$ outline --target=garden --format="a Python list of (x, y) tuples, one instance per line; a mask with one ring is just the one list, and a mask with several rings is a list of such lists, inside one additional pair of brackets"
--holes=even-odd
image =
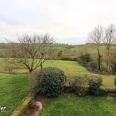
[[(100, 96), (94, 97), (96, 96), (88, 96), (82, 97), (76, 94), (77, 95), (70, 93), (65, 93), (63, 92), (59, 97), (55, 98), (49, 98), (46, 103), (44, 107), (42, 115), (45, 116), (53, 115), (56, 116), (60, 115), (62, 116), (66, 116), (70, 115), (75, 116), (78, 114), (79, 115), (85, 115), (92, 116), (94, 112), (95, 114), (96, 112), (96, 116), (102, 116), (106, 115), (107, 116), (111, 116), (109, 115), (115, 116), (116, 112), (115, 107), (115, 102), (116, 98), (115, 97), (110, 95)], [(13, 75), (0, 73), (0, 88), (1, 92), (0, 97), (1, 98), (0, 102), (1, 106), (7, 107), (6, 108), (6, 112), (0, 112), (1, 114), (1, 116), (11, 115), (13, 111), (17, 108), (21, 101), (28, 95), (31, 90), (31, 88), (32, 87), (28, 86), (28, 78), (27, 74), (21, 74)], [(66, 83), (69, 84), (70, 81), (73, 80), (71, 77), (72, 76), (84, 74), (86, 74), (90, 75), (91, 73), (86, 70), (85, 68), (80, 65), (75, 61), (71, 61), (53, 60), (48, 60), (43, 66), (43, 68), (53, 66), (51, 67), (56, 67), (64, 71), (67, 77), (67, 79)], [(102, 86), (101, 87), (105, 89), (115, 89), (114, 80), (115, 76), (111, 75), (110, 76), (106, 75), (101, 75), (103, 82)], [(23, 71), (21, 69), (21, 73), (22, 72), (27, 70), (24, 69)], [(16, 70), (19, 72), (20, 72), (20, 71)]]

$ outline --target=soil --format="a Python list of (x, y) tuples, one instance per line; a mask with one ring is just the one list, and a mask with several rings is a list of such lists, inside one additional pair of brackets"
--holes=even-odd
[(39, 95), (36, 99), (31, 101), (27, 110), (26, 113), (27, 116), (41, 116), (42, 111), (44, 106), (47, 101), (47, 98), (45, 98), (40, 96)]

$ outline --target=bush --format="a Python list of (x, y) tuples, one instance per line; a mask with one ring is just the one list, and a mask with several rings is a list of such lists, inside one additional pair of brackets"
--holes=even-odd
[(97, 68), (97, 62), (95, 61), (91, 61), (88, 65), (89, 68), (90, 66), (92, 70), (98, 69)]
[(45, 68), (39, 71), (38, 75), (36, 76), (37, 78), (37, 93), (38, 93), (47, 97), (55, 97), (59, 95), (63, 90), (66, 79), (66, 77), (63, 71), (57, 68), (53, 67), (47, 67), (49, 68)]
[(100, 76), (92, 75), (88, 78), (88, 83), (89, 87), (88, 88), (88, 93), (91, 95), (99, 95), (100, 93), (99, 94), (99, 89), (102, 84), (102, 78)]
[(86, 76), (87, 78), (87, 75), (76, 75), (74, 76), (69, 77), (72, 79), (69, 84), (69, 85), (74, 87), (79, 86), (84, 86), (86, 84), (87, 80)]
[(70, 88), (69, 92), (70, 90), (74, 93), (75, 93), (80, 96), (85, 96), (87, 91), (85, 87), (87, 83), (87, 75), (76, 75), (69, 78), (71, 78), (72, 79), (69, 84), (70, 87), (69, 90)]
[(70, 61), (77, 61), (77, 58), (64, 57), (62, 57), (61, 60)]
[(89, 62), (93, 61), (90, 55), (91, 54), (86, 54), (79, 56), (77, 60), (78, 60), (79, 64), (81, 64), (81, 65), (86, 67)]
[(112, 67), (112, 71), (115, 75), (116, 73), (116, 63), (113, 63), (111, 69)]

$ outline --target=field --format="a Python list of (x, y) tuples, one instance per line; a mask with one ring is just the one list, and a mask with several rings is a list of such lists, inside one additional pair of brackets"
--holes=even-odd
[[(53, 47), (58, 50), (72, 50), (70, 51), (76, 50), (76, 51), (84, 49), (85, 50), (89, 53), (97, 53), (96, 50), (97, 49), (93, 46), (91, 45), (84, 45), (78, 46), (80, 45), (74, 45), (74, 46), (62, 44), (54, 44)], [(103, 51), (106, 47), (107, 46), (102, 46), (101, 44), (100, 49), (100, 51)]]

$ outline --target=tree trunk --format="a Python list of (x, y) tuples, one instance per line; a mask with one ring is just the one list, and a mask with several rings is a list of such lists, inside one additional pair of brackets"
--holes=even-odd
[(99, 52), (99, 49), (98, 52), (98, 69), (100, 72), (101, 66), (100, 68), (101, 62), (101, 56)]
[(32, 71), (29, 71), (29, 84), (30, 86), (33, 82)]

